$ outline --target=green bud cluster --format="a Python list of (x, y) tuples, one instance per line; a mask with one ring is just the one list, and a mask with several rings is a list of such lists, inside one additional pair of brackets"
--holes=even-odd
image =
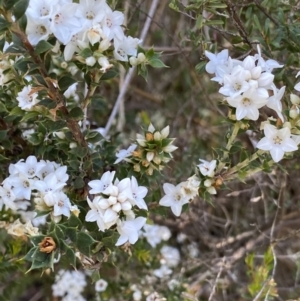
[(165, 166), (172, 158), (171, 153), (178, 148), (173, 144), (175, 138), (167, 138), (169, 134), (169, 125), (160, 131), (155, 129), (151, 123), (148, 128), (144, 133), (144, 135), (137, 134), (136, 142), (137, 146), (136, 150), (132, 152), (132, 156), (130, 160), (134, 166), (134, 170), (137, 172), (145, 173), (151, 176), (155, 170), (159, 171), (163, 170)]

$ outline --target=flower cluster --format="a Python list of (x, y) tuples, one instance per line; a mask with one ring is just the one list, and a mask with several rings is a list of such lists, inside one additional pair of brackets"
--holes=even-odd
[(171, 233), (169, 229), (165, 226), (153, 225), (149, 224), (145, 224), (143, 228), (143, 232), (141, 234), (142, 237), (146, 238), (147, 242), (154, 248), (159, 244), (160, 244), (162, 240), (165, 241), (169, 240), (170, 236), (171, 238)]
[(171, 152), (175, 151), (177, 147), (173, 145), (175, 138), (167, 138), (169, 134), (169, 125), (160, 131), (155, 129), (151, 123), (144, 135), (138, 134), (137, 135), (136, 143), (131, 145), (127, 150), (121, 150), (116, 154), (117, 158), (115, 164), (120, 162), (124, 160), (132, 164), (135, 171), (145, 173), (151, 176), (155, 170), (160, 171), (164, 168), (165, 164), (169, 162), (172, 158)]
[(117, 230), (120, 235), (120, 237), (116, 244), (117, 246), (123, 244), (128, 241), (133, 244), (138, 240), (138, 232), (144, 225), (146, 221), (146, 218), (140, 217), (135, 218), (134, 208), (135, 206), (141, 209), (148, 210), (147, 206), (144, 199), (148, 191), (146, 187), (142, 186), (138, 186), (138, 183), (135, 177), (125, 178), (120, 181), (117, 179), (114, 181), (115, 172), (106, 171), (102, 176), (100, 180), (94, 180), (89, 182), (88, 185), (92, 188), (89, 192), (93, 197), (93, 201), (88, 197), (87, 199), (90, 209), (86, 216), (86, 222), (94, 222), (96, 221), (100, 231), (104, 231), (117, 223)]
[(93, 49), (89, 56), (82, 58), (87, 66), (93, 66), (98, 63), (103, 73), (108, 69), (112, 67), (105, 52), (113, 46), (113, 54), (115, 59), (121, 61), (128, 61), (130, 57), (137, 57), (137, 48), (141, 41), (136, 38), (125, 36), (122, 26), (124, 21), (124, 14), (119, 11), (113, 11), (106, 2), (105, 0), (97, 0), (93, 1), (87, 0), (74, 1), (58, 0), (30, 0), (28, 8), (26, 12), (27, 22), (26, 33), (31, 44), (35, 45), (42, 40), (47, 40), (50, 35), (54, 35), (61, 44), (65, 45), (64, 50), (64, 57), (66, 61), (70, 61), (75, 53), (79, 54), (81, 50), (89, 48)]
[(50, 212), (53, 219), (58, 222), (63, 216), (70, 217), (70, 211), (74, 211), (78, 210), (77, 206), (72, 206), (69, 199), (63, 190), (69, 177), (67, 173), (67, 166), (61, 166), (55, 162), (40, 160), (39, 163), (35, 156), (30, 156), (24, 161), (23, 159), (15, 164), (11, 164), (9, 168), (10, 175), (5, 179), (0, 187), (0, 207), (5, 206), (5, 209), (10, 209), (15, 211), (20, 210), (26, 210), (30, 203), (31, 198), (33, 197), (36, 204), (36, 210), (44, 212)]
[(196, 166), (199, 168), (200, 173), (203, 178), (202, 180), (203, 184), (205, 187), (207, 192), (211, 194), (216, 194), (216, 190), (214, 186), (215, 185), (215, 181), (214, 178), (217, 161), (216, 160), (212, 160), (211, 162), (201, 159), (198, 160), (202, 163)]
[[(266, 106), (274, 110), (283, 121), (281, 98), (282, 98), (285, 90), (285, 86), (278, 90), (273, 82), (275, 76), (271, 73), (274, 68), (280, 68), (284, 65), (279, 65), (276, 61), (272, 60), (265, 61), (262, 57), (260, 52), (260, 48), (258, 46), (258, 54), (254, 56), (248, 56), (242, 61), (234, 59), (228, 56), (228, 50), (224, 50), (216, 55), (209, 52), (205, 51), (206, 56), (210, 59), (206, 66), (206, 71), (211, 74), (215, 74), (215, 76), (212, 80), (217, 82), (223, 86), (218, 90), (225, 98), (229, 105), (236, 109), (236, 119), (239, 120), (244, 119), (257, 120), (259, 116), (259, 109)], [(273, 91), (273, 96), (269, 96), (269, 90)]]
[[(228, 56), (228, 50), (222, 50), (219, 54), (215, 55), (207, 51), (205, 53), (210, 60), (206, 66), (206, 71), (211, 74), (216, 74), (212, 81), (216, 81), (223, 86), (218, 91), (225, 96), (225, 100), (231, 108), (235, 109), (235, 114), (230, 114), (231, 119), (242, 120), (242, 119), (253, 120), (258, 120), (259, 116), (259, 109), (266, 106), (276, 112), (281, 121), (276, 125), (270, 124), (270, 119), (261, 126), (264, 131), (265, 137), (260, 140), (256, 145), (257, 148), (265, 151), (269, 151), (273, 160), (278, 163), (284, 156), (285, 152), (297, 151), (300, 140), (299, 136), (293, 134), (299, 134), (297, 121), (298, 113), (298, 104), (297, 95), (291, 94), (291, 102), (294, 104), (289, 112), (289, 115), (293, 122), (285, 122), (283, 114), (281, 100), (285, 92), (285, 85), (278, 90), (273, 81), (275, 76), (271, 73), (274, 68), (280, 68), (284, 66), (273, 60), (269, 60), (265, 61), (262, 57), (260, 48), (258, 45), (258, 54), (252, 56), (248, 56), (242, 61), (234, 59)], [(299, 90), (299, 84), (297, 84), (294, 89)]]
[(61, 301), (84, 301), (86, 300), (81, 294), (87, 284), (85, 276), (82, 272), (78, 271), (74, 271), (60, 270), (55, 276), (55, 284), (52, 285), (53, 296), (58, 297), (62, 297)]
[(200, 180), (195, 174), (193, 176), (187, 179), (187, 181), (182, 182), (175, 186), (169, 183), (164, 183), (163, 188), (165, 195), (160, 201), (159, 204), (163, 206), (170, 207), (174, 215), (180, 216), (182, 210), (182, 206), (186, 204), (191, 200), (198, 195), (198, 192), (200, 184)]

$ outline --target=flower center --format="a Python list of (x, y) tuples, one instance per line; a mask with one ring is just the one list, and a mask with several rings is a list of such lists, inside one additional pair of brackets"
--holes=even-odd
[(23, 180), (23, 186), (24, 188), (28, 188), (30, 186), (29, 182), (25, 180), (24, 182)]
[(46, 9), (46, 7), (42, 7), (42, 9), (40, 9), (40, 14), (41, 16), (45, 16), (49, 15), (49, 11), (50, 10)]
[(249, 106), (251, 103), (250, 99), (248, 98), (243, 98), (242, 102), (244, 106)]
[(93, 20), (95, 16), (93, 12), (91, 10), (90, 12), (86, 12), (86, 18), (89, 20)]
[(121, 57), (126, 58), (126, 52), (121, 48), (120, 47), (117, 51), (117, 52)]
[(282, 141), (282, 140), (283, 139), (278, 136), (277, 136), (274, 138), (273, 139), (274, 144), (276, 144), (280, 145)]
[(181, 194), (177, 193), (175, 195), (175, 200), (180, 201), (182, 197)]
[(112, 20), (109, 18), (107, 18), (106, 21), (106, 25), (110, 28), (112, 25)]
[(235, 91), (239, 91), (241, 88), (241, 84), (239, 83), (235, 83), (233, 87)]

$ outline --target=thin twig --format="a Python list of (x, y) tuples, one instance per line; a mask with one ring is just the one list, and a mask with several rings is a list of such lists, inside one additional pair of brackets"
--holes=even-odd
[[(120, 91), (113, 109), (107, 123), (104, 131), (103, 136), (106, 137), (109, 131), (117, 113), (120, 105), (126, 93), (131, 80), (133, 75), (136, 68), (134, 65), (128, 72), (124, 80), (124, 82), (121, 90)], [(140, 38), (143, 42), (148, 32), (159, 1), (160, 0), (153, 0), (152, 4), (141, 34)]]
[(223, 270), (223, 267), (225, 262), (225, 258), (224, 256), (221, 264), (221, 266), (218, 273), (210, 295), (208, 301), (211, 301), (215, 293), (217, 284)]
[(267, 17), (276, 25), (279, 26), (280, 24), (277, 20), (270, 15), (262, 5), (261, 7), (261, 4), (257, 1), (259, 0), (254, 0), (254, 1), (256, 5), (265, 15)]

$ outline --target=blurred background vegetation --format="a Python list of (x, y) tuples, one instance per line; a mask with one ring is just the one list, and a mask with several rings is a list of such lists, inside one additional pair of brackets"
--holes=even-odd
[[(176, 184), (193, 174), (199, 158), (209, 160), (217, 156), (216, 149), (226, 145), (226, 137), (231, 125), (227, 120), (227, 108), (221, 105), (222, 97), (218, 92), (218, 84), (210, 81), (210, 77), (205, 71), (206, 58), (203, 51), (219, 52), (228, 48), (231, 57), (240, 59), (256, 53), (256, 45), (260, 43), (264, 59), (271, 58), (286, 66), (276, 71), (276, 87), (287, 86), (285, 101), (286, 105), (296, 82), (295, 75), (300, 69), (299, 61), (300, 45), (300, 1), (272, 0), (189, 0), (160, 0), (147, 37), (143, 42), (144, 49), (154, 46), (156, 51), (162, 52), (161, 58), (168, 68), (160, 69), (150, 69), (147, 81), (136, 75), (131, 82), (116, 120), (110, 133), (112, 142), (126, 149), (139, 131), (147, 127), (150, 121), (158, 128), (170, 125), (170, 137), (176, 137), (175, 145), (179, 147), (174, 153), (174, 159), (164, 173), (164, 181)], [(170, 213), (167, 219), (152, 215), (154, 222), (169, 227), (172, 231), (174, 244), (180, 249), (182, 257), (181, 269), (176, 270), (185, 285), (186, 292), (178, 299), (171, 299), (166, 296), (167, 300), (214, 300), (218, 301), (245, 300), (280, 300), (297, 299), (300, 295), (300, 212), (299, 208), (300, 190), (299, 153), (295, 153), (293, 159), (283, 161), (267, 173), (258, 173), (249, 178), (228, 183), (209, 203), (199, 198), (194, 201), (178, 219)], [(124, 79), (125, 72), (120, 69), (120, 75), (99, 87), (102, 99), (91, 104), (89, 111), (89, 120), (93, 129), (105, 126)], [(50, 298), (51, 292), (38, 294), (47, 276), (40, 277), (39, 273), (22, 276), (23, 271), (14, 270), (0, 277), (1, 281), (17, 282), (22, 277), (22, 285), (10, 299), (22, 301), (55, 300)], [(138, 36), (148, 14), (152, 0), (112, 1), (116, 8), (124, 11), (127, 17), (128, 35)], [(246, 132), (239, 135), (240, 149), (231, 159), (234, 165), (238, 161), (241, 149), (254, 150), (249, 136)], [(176, 236), (181, 233), (187, 235), (187, 242), (196, 244), (199, 254), (195, 257), (190, 256), (185, 245), (176, 242)], [(253, 135), (259, 135), (259, 124), (252, 124)], [(271, 114), (267, 109), (261, 112), (261, 121)], [(140, 269), (130, 270), (138, 279)], [(161, 282), (161, 291), (165, 287)], [(115, 300), (123, 300), (117, 296)]]

